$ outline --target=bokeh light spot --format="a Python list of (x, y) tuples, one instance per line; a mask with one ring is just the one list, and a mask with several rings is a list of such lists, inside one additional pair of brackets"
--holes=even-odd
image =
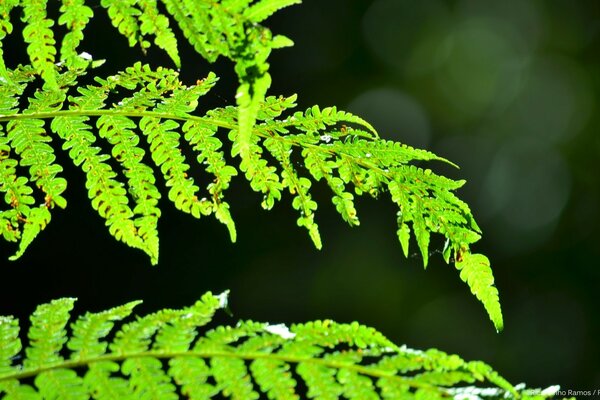
[(417, 147), (428, 147), (431, 136), (429, 120), (425, 112), (418, 102), (404, 92), (389, 88), (381, 88), (367, 91), (352, 100), (346, 109), (370, 121), (382, 136), (402, 142)]
[(586, 78), (582, 73), (574, 68), (568, 68), (567, 62), (560, 63), (553, 60), (541, 60), (531, 68), (520, 95), (512, 108), (511, 116), (514, 120), (508, 122), (520, 132), (534, 136), (539, 140), (546, 142), (557, 142), (570, 137), (578, 132), (588, 119), (593, 96)]
[(444, 117), (457, 122), (473, 120), (487, 114), (498, 113), (514, 100), (521, 85), (523, 71), (527, 64), (526, 54), (517, 46), (518, 35), (514, 30), (501, 26), (500, 22), (492, 19), (470, 18), (463, 18), (452, 25), (448, 25), (445, 32), (433, 31), (432, 35), (424, 36), (416, 45), (409, 59), (407, 73), (411, 77), (427, 81), (433, 96), (444, 106), (439, 108)]
[(492, 161), (483, 190), (482, 196), (486, 204), (487, 213), (499, 215), (506, 223), (516, 231), (530, 231), (553, 223), (560, 215), (568, 200), (571, 183), (568, 167), (558, 152), (549, 147), (525, 138), (521, 138), (507, 143), (500, 148)]
[(414, 2), (391, 0), (378, 0), (371, 5), (363, 18), (363, 34), (370, 49), (383, 61), (392, 67), (403, 68), (405, 64), (408, 51), (419, 36), (431, 28), (441, 24), (448, 19), (448, 13), (447, 6), (438, 1), (432, 0), (420, 2)]

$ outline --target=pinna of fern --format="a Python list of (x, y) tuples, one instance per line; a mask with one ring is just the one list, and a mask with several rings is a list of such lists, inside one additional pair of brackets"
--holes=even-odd
[[(66, 70), (57, 76), (57, 87), (44, 87), (35, 91), (27, 106), (21, 108), (17, 100), (36, 75), (29, 66), (7, 71), (7, 82), (0, 82), (0, 156), (1, 190), (7, 208), (0, 211), (2, 236), (9, 241), (20, 241), (19, 249), (12, 259), (20, 257), (36, 235), (49, 223), (53, 208), (65, 208), (66, 180), (60, 176), (62, 168), (56, 161), (55, 147), (61, 146), (85, 175), (88, 193), (92, 206), (105, 221), (111, 234), (128, 245), (145, 251), (156, 264), (158, 256), (158, 202), (161, 194), (156, 182), (155, 170), (159, 170), (168, 190), (168, 197), (178, 209), (197, 218), (212, 214), (228, 228), (232, 240), (236, 241), (236, 230), (225, 193), (238, 170), (226, 161), (221, 132), (227, 133), (233, 155), (239, 154), (239, 113), (237, 107), (216, 108), (198, 116), (197, 109), (200, 99), (218, 80), (212, 73), (192, 86), (182, 84), (176, 71), (163, 68), (153, 69), (138, 63), (118, 74), (103, 79), (96, 76), (94, 85), (78, 86), (77, 81), (87, 74), (84, 70)], [(333, 191), (332, 202), (343, 219), (351, 225), (360, 224), (353, 197), (365, 194), (375, 197), (387, 192), (398, 206), (398, 236), (403, 250), (407, 255), (410, 235), (414, 236), (426, 267), (431, 232), (443, 235), (447, 242), (444, 254), (445, 262), (454, 262), (473, 292), (484, 305), (497, 329), (502, 329), (501, 311), (488, 259), (482, 255), (470, 253), (469, 246), (480, 238), (479, 231), (468, 206), (453, 194), (464, 182), (452, 180), (416, 166), (416, 162), (447, 161), (429, 152), (379, 138), (372, 126), (359, 117), (332, 107), (290, 112), (295, 106), (295, 97), (267, 97), (260, 105), (250, 142), (249, 157), (240, 159), (239, 168), (255, 191), (263, 195), (262, 208), (269, 209), (288, 192), (299, 215), (297, 224), (306, 228), (316, 247), (321, 248), (321, 239), (315, 219), (317, 204), (311, 197), (310, 188), (315, 181), (322, 181)], [(184, 141), (196, 152), (196, 163), (214, 178), (204, 190), (187, 174), (192, 165), (181, 150)], [(104, 154), (95, 142), (103, 140), (112, 148), (110, 154)], [(143, 159), (148, 151), (153, 167)], [(29, 167), (25, 177), (17, 167)], [(109, 94), (117, 103), (106, 104)], [(132, 95), (120, 95), (119, 89), (124, 89)], [(126, 179), (120, 181), (118, 170)]]
[(513, 386), (482, 361), (467, 361), (434, 349), (421, 351), (395, 345), (374, 329), (354, 323), (346, 324), (326, 320), (293, 325), (273, 324), (243, 321), (234, 326), (207, 327), (216, 312), (227, 305), (227, 293), (216, 295), (208, 293), (191, 306), (181, 309), (167, 309), (124, 322), (140, 302), (133, 302), (101, 312), (84, 314), (69, 324), (75, 299), (63, 298), (39, 306), (32, 315), (26, 343), (21, 340), (18, 320), (10, 316), (0, 317), (0, 394), (5, 399), (27, 398), (32, 399), (176, 399), (182, 397), (193, 399), (226, 398), (239, 399), (358, 399), (487, 399), (545, 399), (553, 396), (558, 388), (554, 387), (542, 391)]

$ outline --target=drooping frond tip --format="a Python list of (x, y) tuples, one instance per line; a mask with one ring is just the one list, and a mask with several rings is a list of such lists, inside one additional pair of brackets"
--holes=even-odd
[(374, 329), (354, 323), (346, 324), (326, 320), (293, 325), (274, 324), (244, 321), (234, 326), (208, 326), (216, 312), (226, 306), (226, 296), (207, 293), (192, 306), (181, 309), (167, 309), (133, 319), (131, 315), (138, 302), (132, 302), (101, 312), (85, 314), (69, 322), (75, 299), (60, 299), (39, 306), (33, 314), (26, 341), (20, 337), (18, 320), (12, 317), (0, 317), (0, 394), (10, 398), (54, 399), (59, 398), (147, 398), (176, 399), (182, 397), (200, 399), (228, 397), (239, 399), (257, 399), (261, 396), (272, 399), (296, 399), (305, 398), (328, 399), (470, 398), (543, 399), (552, 397), (559, 388), (555, 386), (544, 390), (516, 388), (485, 363), (478, 361), (467, 362), (459, 357), (433, 349), (421, 351), (395, 345)]
[(467, 283), (478, 300), (482, 302), (488, 313), (498, 333), (503, 330), (503, 319), (500, 306), (498, 290), (494, 285), (494, 278), (491, 271), (489, 259), (485, 256), (481, 254), (467, 254), (462, 255), (460, 260), (456, 262), (456, 267), (460, 272), (460, 278)]

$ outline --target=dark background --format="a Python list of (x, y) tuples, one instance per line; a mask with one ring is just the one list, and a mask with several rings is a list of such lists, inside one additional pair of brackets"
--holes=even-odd
[[(1, 251), (0, 315), (13, 314), (25, 319), (38, 303), (64, 296), (79, 297), (78, 310), (100, 310), (134, 299), (144, 299), (141, 311), (191, 304), (204, 292), (231, 289), (232, 320), (249, 319), (289, 323), (313, 319), (356, 320), (378, 328), (396, 343), (421, 348), (433, 347), (490, 363), (513, 383), (524, 381), (533, 386), (562, 385), (563, 389), (586, 390), (600, 389), (600, 319), (598, 295), (600, 245), (598, 100), (600, 52), (600, 2), (557, 0), (545, 1), (515, 0), (495, 1), (313, 0), (279, 13), (266, 23), (277, 33), (284, 33), (296, 42), (295, 48), (276, 51), (271, 57), (272, 94), (300, 94), (299, 105), (337, 105), (369, 119), (384, 137), (431, 150), (461, 165), (460, 171), (432, 166), (454, 178), (465, 178), (469, 182), (459, 193), (472, 207), (485, 236), (473, 249), (490, 256), (501, 296), (506, 328), (498, 335), (483, 310), (455, 270), (435, 254), (424, 272), (419, 255), (403, 258), (396, 236), (395, 208), (388, 199), (357, 201), (361, 227), (350, 230), (336, 214), (325, 189), (316, 187), (324, 249), (317, 252), (304, 231), (296, 226), (288, 195), (271, 213), (260, 210), (260, 195), (251, 192), (246, 182), (239, 176), (227, 194), (238, 229), (238, 244), (229, 243), (226, 229), (210, 217), (199, 221), (175, 211), (163, 195), (160, 264), (153, 268), (144, 255), (113, 240), (87, 200), (82, 174), (60, 156), (70, 181), (67, 210), (54, 212), (53, 220), (18, 262), (6, 261), (15, 248), (3, 243)], [(140, 51), (127, 48), (124, 40), (107, 27), (106, 13), (96, 8), (97, 17), (81, 49), (110, 60), (99, 72), (108, 75), (128, 65), (131, 55), (143, 57)], [(232, 105), (235, 83), (229, 62), (207, 65), (184, 46), (182, 77), (191, 83), (214, 69), (223, 79), (205, 101), (204, 107)], [(25, 52), (17, 34), (8, 37), (6, 56), (23, 61)], [(147, 62), (172, 66), (159, 51), (149, 51)]]

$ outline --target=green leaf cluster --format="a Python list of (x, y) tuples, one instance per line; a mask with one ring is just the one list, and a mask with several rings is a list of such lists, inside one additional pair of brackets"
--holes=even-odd
[(75, 299), (63, 298), (39, 306), (31, 316), (26, 344), (19, 337), (19, 322), (12, 317), (0, 317), (0, 395), (5, 399), (175, 399), (179, 398), (204, 399), (225, 397), (235, 399), (361, 399), (445, 399), (449, 398), (540, 399), (551, 398), (558, 388), (554, 387), (543, 391), (514, 387), (484, 362), (466, 360), (435, 350), (419, 351), (395, 345), (374, 329), (355, 323), (346, 324), (325, 320), (289, 326), (240, 320), (235, 326), (207, 327), (216, 312), (227, 305), (227, 293), (216, 295), (208, 293), (193, 305), (182, 309), (167, 309), (131, 319), (132, 310), (141, 302), (133, 302), (101, 312), (85, 314), (68, 323)]
[[(432, 233), (445, 237), (444, 260), (460, 269), (460, 277), (483, 304), (498, 331), (504, 326), (498, 296), (488, 258), (469, 250), (481, 233), (467, 204), (455, 195), (464, 183), (433, 173), (433, 162), (452, 163), (429, 152), (380, 138), (372, 126), (359, 117), (332, 107), (314, 106), (304, 111), (294, 111), (296, 96), (265, 96), (270, 83), (267, 59), (272, 49), (291, 44), (285, 37), (274, 35), (260, 23), (278, 9), (298, 2), (294, 0), (162, 0), (168, 14), (162, 14), (156, 0), (101, 1), (99, 10), (106, 10), (112, 23), (130, 44), (146, 49), (153, 44), (166, 51), (178, 67), (177, 40), (169, 25), (175, 23), (195, 49), (211, 63), (221, 56), (231, 59), (240, 82), (236, 97), (238, 105), (202, 111), (201, 99), (218, 81), (213, 73), (191, 85), (181, 82), (177, 70), (149, 67), (138, 62), (113, 76), (103, 77), (95, 73), (96, 62), (86, 52), (79, 53), (85, 28), (96, 11), (80, 0), (62, 0), (57, 23), (68, 29), (61, 41), (55, 38), (44, 0), (17, 0), (0, 2), (0, 46), (12, 30), (11, 15), (20, 7), (25, 25), (23, 32), (31, 64), (12, 68), (0, 57), (0, 188), (5, 204), (0, 210), (0, 233), (6, 241), (20, 243), (14, 259), (20, 257), (33, 240), (50, 222), (54, 209), (67, 207), (66, 193), (67, 183), (55, 153), (61, 148), (84, 174), (90, 202), (115, 238), (147, 253), (156, 264), (159, 250), (157, 225), (161, 212), (158, 206), (162, 191), (157, 182), (163, 179), (167, 196), (176, 208), (197, 218), (213, 215), (226, 226), (233, 241), (237, 240), (234, 219), (225, 195), (235, 175), (244, 175), (253, 190), (262, 195), (262, 208), (269, 210), (288, 192), (292, 207), (299, 212), (297, 225), (305, 228), (317, 248), (323, 246), (315, 215), (318, 207), (310, 188), (318, 181), (331, 189), (331, 200), (339, 215), (351, 226), (360, 225), (354, 198), (363, 195), (378, 197), (388, 195), (397, 206), (398, 238), (406, 256), (413, 236), (427, 267)], [(192, 178), (191, 168), (203, 170), (213, 180), (203, 188)], [(184, 148), (193, 148), (195, 160), (191, 160)], [(227, 153), (240, 163), (233, 166)]]

